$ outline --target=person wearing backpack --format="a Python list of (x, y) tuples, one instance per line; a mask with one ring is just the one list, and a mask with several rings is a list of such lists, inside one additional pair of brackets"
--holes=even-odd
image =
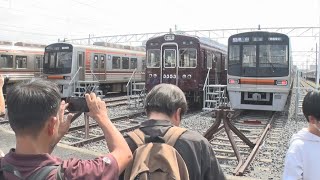
[(142, 123), (139, 129), (129, 132), (125, 138), (133, 154), (133, 160), (126, 169), (124, 173), (120, 176), (119, 180), (145, 180), (149, 179), (164, 180), (224, 180), (225, 177), (216, 158), (213, 150), (209, 142), (199, 133), (178, 127), (180, 125), (182, 116), (186, 113), (187, 109), (186, 97), (179, 87), (171, 84), (159, 84), (152, 89), (147, 95), (145, 101), (145, 109), (148, 119)]
[(3, 75), (0, 75), (0, 117), (3, 117), (5, 113), (5, 103), (3, 91), (4, 82), (4, 78)]
[(91, 160), (72, 159), (63, 160), (51, 154), (55, 146), (68, 131), (74, 114), (69, 114), (65, 119), (64, 114), (68, 104), (61, 100), (60, 91), (57, 85), (49, 81), (38, 79), (20, 83), (8, 91), (7, 98), (7, 109), (10, 125), (16, 136), (16, 148), (10, 150), (0, 162), (2, 173), (4, 177), (0, 175), (0, 179), (20, 179), (37, 180), (45, 179), (49, 180), (58, 179), (92, 179), (117, 180), (120, 174), (125, 168), (132, 158), (132, 154), (125, 140), (121, 134), (112, 123), (108, 117), (106, 105), (102, 100), (93, 93), (84, 95), (89, 109), (88, 115), (94, 119), (102, 130), (104, 134), (110, 153), (104, 155)]

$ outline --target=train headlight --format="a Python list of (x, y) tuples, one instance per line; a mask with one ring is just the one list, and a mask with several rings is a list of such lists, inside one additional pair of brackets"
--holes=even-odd
[(231, 84), (238, 84), (239, 81), (234, 79), (228, 79), (228, 83)]
[(285, 86), (288, 85), (288, 81), (286, 80), (277, 80), (276, 82), (276, 86), (277, 85)]
[(152, 78), (152, 74), (149, 74), (149, 78)]
[(182, 76), (183, 80), (184, 79), (187, 77), (184, 73)]
[(186, 77), (189, 79), (193, 78), (192, 77), (192, 75), (190, 74)]
[(157, 76), (157, 74), (153, 74), (153, 77), (156, 78)]
[(71, 80), (71, 77), (69, 76), (64, 76), (64, 79), (67, 80)]

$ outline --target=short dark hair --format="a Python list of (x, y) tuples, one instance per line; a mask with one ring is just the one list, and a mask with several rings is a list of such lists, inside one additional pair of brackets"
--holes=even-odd
[(185, 114), (187, 110), (187, 103), (186, 98), (184, 94), (180, 88), (174, 85), (170, 84), (163, 84), (165, 83), (157, 85), (147, 94), (145, 102), (145, 109), (148, 117), (150, 114), (150, 112), (158, 112), (163, 113), (169, 116), (171, 116), (176, 112), (178, 108), (181, 108), (181, 115)]
[(9, 90), (7, 94), (7, 107), (9, 122), (11, 127), (16, 134), (29, 134), (35, 136), (37, 136), (44, 126), (49, 117), (57, 114), (60, 106), (61, 98), (58, 86), (54, 83), (45, 80), (39, 79), (34, 79), (18, 83)]
[(304, 98), (302, 107), (304, 115), (306, 118), (309, 123), (308, 115), (309, 116), (314, 116), (319, 122), (320, 120), (320, 93), (317, 91), (311, 91), (313, 92), (308, 92)]

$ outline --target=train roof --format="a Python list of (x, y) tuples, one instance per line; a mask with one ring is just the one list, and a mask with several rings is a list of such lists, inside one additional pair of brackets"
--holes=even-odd
[(151, 38), (146, 42), (148, 43), (150, 41), (161, 38), (166, 38), (164, 37), (172, 35), (184, 38), (189, 38), (196, 39), (200, 44), (215, 48), (219, 50), (227, 52), (227, 46), (211, 39), (206, 37), (201, 37), (185, 34), (177, 34), (173, 33), (171, 34), (167, 34)]
[(0, 51), (31, 51), (35, 51), (44, 52), (44, 49), (45, 45), (41, 44), (27, 43), (19, 42), (13, 43), (15, 42), (5, 41), (0, 41)]
[(70, 45), (77, 48), (90, 49), (103, 50), (107, 50), (124, 53), (133, 53), (131, 54), (137, 53), (145, 55), (145, 49), (143, 48), (131, 46), (127, 46), (116, 44), (101, 42), (97, 42), (93, 44), (95, 45), (83, 45), (75, 44), (64, 42), (61, 42), (57, 43), (49, 44), (47, 47), (51, 45), (63, 44)]
[(257, 35), (262, 36), (276, 36), (274, 35), (280, 36), (278, 35), (289, 38), (286, 34), (276, 32), (260, 31), (249, 31), (251, 32), (246, 32), (235, 34), (230, 36), (229, 39), (232, 39), (230, 38), (241, 36), (241, 37), (244, 36), (259, 36)]

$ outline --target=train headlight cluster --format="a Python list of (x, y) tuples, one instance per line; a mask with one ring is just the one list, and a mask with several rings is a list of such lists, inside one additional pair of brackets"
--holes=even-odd
[(228, 84), (238, 84), (239, 82), (239, 80), (233, 79), (228, 79)]
[(153, 74), (153, 77), (156, 78), (157, 76), (157, 74)]
[(183, 80), (184, 79), (187, 77), (184, 73), (182, 76)]
[(151, 78), (153, 77), (154, 78), (158, 77), (157, 76), (157, 74), (150, 74), (148, 75), (150, 79)]
[(277, 85), (285, 86), (288, 85), (288, 81), (286, 80), (277, 80), (276, 82), (276, 86)]
[(152, 74), (149, 74), (149, 78), (152, 78)]
[(189, 79), (193, 78), (192, 77), (192, 75), (190, 74), (186, 77)]
[(71, 77), (69, 76), (64, 76), (64, 79), (67, 80), (71, 80)]

